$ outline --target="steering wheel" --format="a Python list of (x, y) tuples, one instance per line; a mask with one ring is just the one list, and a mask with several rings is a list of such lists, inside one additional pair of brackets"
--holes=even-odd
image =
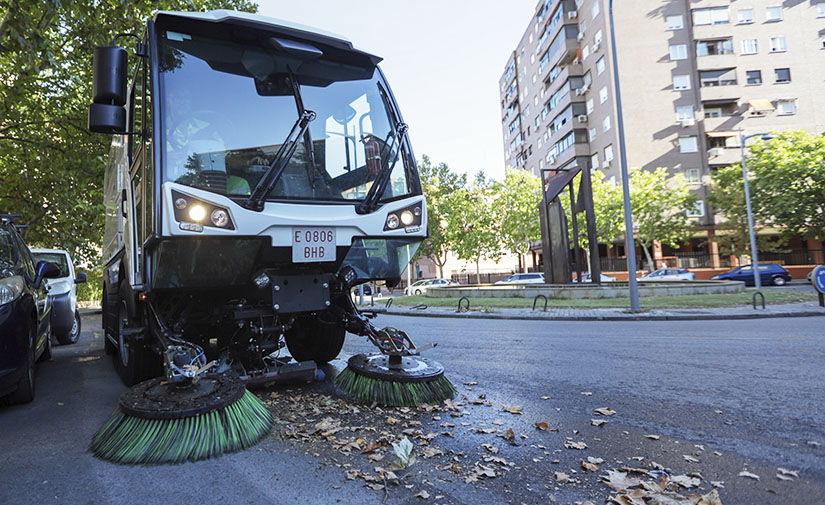
[[(185, 117), (174, 124), (170, 134), (174, 136), (178, 133), (183, 136), (183, 145), (194, 139), (222, 139), (221, 131), (236, 131), (234, 122), (225, 115), (216, 111), (204, 109), (200, 109), (187, 113)], [(190, 133), (190, 126), (199, 126), (198, 123), (204, 123), (201, 127), (196, 129)], [(225, 125), (225, 128), (220, 128), (220, 125)]]

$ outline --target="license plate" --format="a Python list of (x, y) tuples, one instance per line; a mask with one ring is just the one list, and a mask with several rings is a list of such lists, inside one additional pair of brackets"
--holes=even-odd
[(294, 263), (331, 262), (336, 260), (336, 247), (335, 228), (310, 227), (306, 228), (302, 227), (297, 227), (292, 229), (292, 259)]

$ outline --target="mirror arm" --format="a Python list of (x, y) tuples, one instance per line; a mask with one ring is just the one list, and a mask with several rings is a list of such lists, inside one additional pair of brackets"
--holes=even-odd
[(118, 39), (122, 37), (134, 37), (137, 41), (136, 51), (135, 52), (136, 56), (143, 57), (143, 58), (148, 57), (148, 53), (145, 45), (142, 41), (141, 37), (133, 33), (119, 33), (114, 37), (112, 46), (116, 48)]

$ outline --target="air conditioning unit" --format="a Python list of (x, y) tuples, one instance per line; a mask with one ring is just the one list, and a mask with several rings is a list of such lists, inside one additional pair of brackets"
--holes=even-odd
[(590, 87), (590, 85), (589, 83), (585, 83), (580, 89), (582, 90), (582, 94), (584, 94), (589, 91)]
[(592, 51), (595, 52), (599, 50), (601, 46), (601, 41), (597, 41), (593, 44), (592, 49)]
[(579, 32), (577, 36), (577, 40), (580, 41), (582, 41), (584, 37), (584, 32)]
[(724, 154), (724, 148), (718, 147), (716, 148), (711, 148), (708, 152), (709, 156), (712, 157), (716, 157), (720, 156)]
[(584, 114), (579, 114), (581, 115), (577, 115), (577, 121), (581, 123), (586, 123), (588, 118), (588, 116)]
[(577, 96), (581, 96), (582, 95), (586, 92), (584, 89), (585, 88), (575, 88), (575, 93)]
[(577, 18), (578, 13), (577, 10), (572, 10), (567, 13), (569, 19), (573, 19)]
[(681, 126), (684, 128), (690, 127), (695, 125), (695, 119), (693, 118), (682, 118), (681, 121)]

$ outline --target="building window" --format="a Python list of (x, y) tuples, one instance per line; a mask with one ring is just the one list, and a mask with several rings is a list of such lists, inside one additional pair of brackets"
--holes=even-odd
[(795, 100), (782, 100), (777, 102), (778, 108), (777, 115), (794, 115), (796, 112)]
[(666, 22), (667, 30), (673, 30), (682, 29), (684, 26), (683, 19), (683, 15), (674, 15), (672, 16), (666, 16)]
[(774, 22), (783, 20), (783, 12), (781, 6), (774, 7), (767, 7), (766, 12), (766, 22)]
[(735, 68), (704, 71), (699, 71), (700, 85), (703, 87), (722, 86), (731, 85), (736, 85), (737, 83)]
[(582, 19), (579, 24), (579, 33), (583, 34), (586, 33), (586, 28), (587, 24), (586, 23), (586, 19)]
[(603, 56), (599, 58), (596, 63), (597, 75), (601, 75), (604, 72), (605, 68), (605, 60), (604, 56)]
[(604, 155), (605, 161), (609, 163), (609, 162), (613, 161), (614, 157), (613, 152), (612, 145), (609, 145), (605, 147), (604, 151)]
[(791, 82), (790, 69), (788, 68), (776, 68), (775, 71), (775, 83), (787, 83)]
[(594, 110), (594, 102), (593, 98), (591, 98), (586, 101), (586, 108), (587, 114), (591, 114)]
[(821, 3), (817, 3), (817, 18), (821, 18), (825, 17), (825, 2)]
[(697, 41), (697, 56), (706, 56), (726, 54), (733, 54), (733, 44), (732, 39), (728, 38), (726, 39), (719, 39), (713, 40)]
[(758, 54), (758, 43), (757, 39), (744, 39), (741, 41), (742, 47), (741, 53), (744, 55), (751, 54)]
[(605, 86), (600, 89), (599, 95), (600, 99), (600, 103), (604, 103), (607, 101), (608, 97), (608, 90), (606, 86)]
[(676, 106), (677, 121), (689, 120), (694, 119), (694, 110), (693, 105), (687, 105), (685, 106)]
[(607, 115), (603, 120), (602, 128), (603, 132), (606, 132), (610, 130), (611, 126), (611, 120), (610, 115)]
[(598, 50), (603, 38), (602, 30), (600, 28), (594, 35), (594, 45), (593, 50), (594, 52)]
[(722, 109), (718, 107), (705, 107), (704, 110), (704, 117), (707, 118), (715, 118), (722, 117)]
[(695, 201), (694, 208), (686, 210), (686, 216), (694, 218), (699, 217), (704, 217), (704, 201), (702, 200)]
[(599, 167), (598, 153), (594, 153), (591, 157), (591, 169), (594, 169)]
[(600, 12), (600, 8), (599, 1), (595, 1), (592, 6), (591, 11), (591, 18), (594, 19), (597, 17)]
[(771, 37), (770, 42), (771, 52), (783, 52), (787, 51), (786, 38), (785, 36), (781, 36), (777, 37)]
[(582, 61), (587, 60), (590, 54), (590, 50), (589, 45), (585, 45), (583, 49), (582, 50)]
[(708, 8), (695, 9), (692, 11), (693, 15), (693, 21), (694, 25), (725, 24), (729, 22), (728, 7), (714, 7)]
[(698, 151), (697, 136), (688, 136), (686, 137), (679, 137), (679, 145), (680, 153), (692, 153)]
[(754, 22), (753, 9), (742, 9), (738, 10), (737, 22), (740, 24), (749, 24)]
[(588, 129), (588, 137), (590, 142), (593, 142), (597, 137), (597, 131), (595, 127), (593, 127)]
[(679, 60), (683, 60), (687, 58), (687, 46), (683, 44), (676, 45), (669, 45), (670, 60), (672, 61)]
[(673, 75), (673, 90), (691, 90), (690, 75)]
[(747, 85), (762, 85), (762, 76), (760, 70), (753, 70), (751, 71), (746, 71), (747, 81)]
[(691, 169), (687, 169), (685, 172), (685, 176), (687, 183), (693, 185), (697, 185), (701, 183), (700, 172), (698, 168)]

